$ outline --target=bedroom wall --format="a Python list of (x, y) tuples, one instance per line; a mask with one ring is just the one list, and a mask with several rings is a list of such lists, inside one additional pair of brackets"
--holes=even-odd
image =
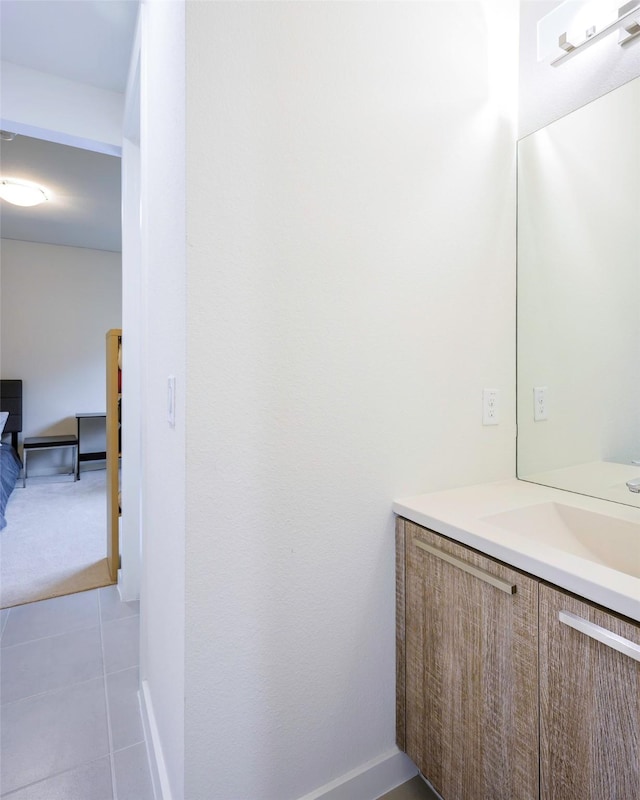
[[(76, 427), (75, 412), (105, 410), (105, 333), (110, 328), (121, 326), (121, 254), (102, 251), (2, 239), (0, 277), (1, 309), (1, 372), (3, 378), (23, 378), (23, 406), (24, 428), (22, 436), (75, 433)], [(32, 470), (44, 473), (54, 471), (61, 455), (43, 453), (32, 459)]]
[[(394, 497), (515, 475), (515, 100), (517, 4), (497, 2), (353, 3), (187, 3), (187, 374), (185, 796), (290, 800), (318, 798), (350, 777), (349, 787), (330, 796), (372, 800), (413, 771), (394, 745)], [(482, 387), (501, 389), (501, 425), (481, 426)]]

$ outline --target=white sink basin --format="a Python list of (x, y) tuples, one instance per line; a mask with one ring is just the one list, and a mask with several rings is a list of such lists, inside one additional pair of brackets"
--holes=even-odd
[(545, 502), (483, 517), (483, 521), (542, 544), (547, 545), (636, 577), (640, 578), (640, 525), (629, 521), (554, 502)]

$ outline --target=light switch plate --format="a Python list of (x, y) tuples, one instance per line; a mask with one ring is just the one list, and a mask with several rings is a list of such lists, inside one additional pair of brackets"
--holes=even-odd
[(168, 393), (167, 398), (168, 406), (167, 410), (168, 414), (168, 422), (171, 427), (175, 427), (175, 376), (168, 376)]

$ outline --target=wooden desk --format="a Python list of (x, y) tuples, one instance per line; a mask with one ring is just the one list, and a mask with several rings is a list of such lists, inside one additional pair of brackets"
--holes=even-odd
[(85, 461), (102, 460), (106, 460), (106, 450), (100, 451), (83, 451), (82, 446), (82, 439), (81, 437), (83, 425), (82, 424), (84, 420), (93, 419), (101, 419), (105, 421), (105, 429), (106, 427), (106, 412), (83, 412), (81, 413), (76, 413), (77, 427), (78, 454), (76, 470), (76, 478), (80, 480), (80, 462)]

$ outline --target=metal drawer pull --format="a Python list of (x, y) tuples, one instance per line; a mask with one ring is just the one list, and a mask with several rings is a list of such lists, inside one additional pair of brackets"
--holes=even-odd
[(490, 573), (469, 564), (436, 548), (414, 539), (414, 544), (419, 548), (460, 569), (510, 595), (515, 594), (517, 587), (508, 582), (496, 577)]
[(630, 657), (635, 660), (640, 662), (640, 646), (635, 643), (589, 621), (569, 612), (559, 611), (559, 621), (597, 641), (608, 646), (625, 655)]

